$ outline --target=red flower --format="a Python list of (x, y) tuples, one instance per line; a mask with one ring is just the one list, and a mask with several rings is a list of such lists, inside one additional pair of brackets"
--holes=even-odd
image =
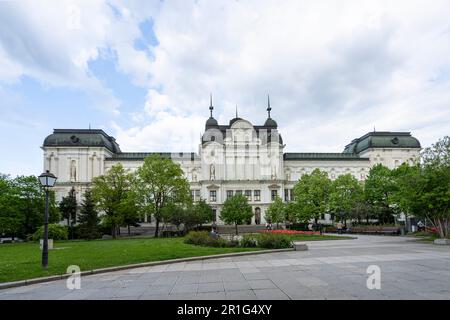
[(319, 235), (320, 233), (321, 232), (310, 231), (306, 231), (288, 230), (265, 230), (261, 232), (269, 233), (284, 234), (297, 234), (314, 235)]

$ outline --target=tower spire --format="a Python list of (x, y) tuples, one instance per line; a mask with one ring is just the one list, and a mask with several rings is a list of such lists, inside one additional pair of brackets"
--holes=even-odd
[(238, 114), (237, 103), (236, 106), (236, 118), (238, 118)]
[(272, 117), (270, 116), (270, 112), (272, 109), (270, 105), (270, 97), (268, 93), (268, 99), (267, 103), (268, 103), (267, 109), (268, 113), (268, 118)]
[(214, 108), (212, 104), (212, 93), (210, 93), (210, 104), (209, 108), (210, 112), (210, 116), (212, 119), (212, 112)]

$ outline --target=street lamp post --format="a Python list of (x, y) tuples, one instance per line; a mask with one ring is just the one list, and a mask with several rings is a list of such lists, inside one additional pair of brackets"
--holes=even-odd
[(49, 203), (49, 188), (53, 187), (58, 177), (55, 176), (47, 170), (38, 177), (41, 184), (45, 189), (46, 196), (45, 203), (44, 227), (44, 237), (43, 241), (42, 260), (42, 267), (47, 269), (48, 263), (48, 227), (49, 207), (48, 209)]

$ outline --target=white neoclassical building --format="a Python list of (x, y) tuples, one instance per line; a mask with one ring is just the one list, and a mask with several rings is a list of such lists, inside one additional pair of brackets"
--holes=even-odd
[[(220, 224), (219, 213), (225, 200), (234, 194), (243, 193), (248, 199), (254, 213), (251, 223), (265, 223), (264, 214), (267, 208), (278, 194), (285, 201), (291, 200), (293, 186), (303, 174), (309, 173), (318, 168), (328, 173), (331, 180), (343, 174), (350, 173), (359, 180), (364, 180), (373, 165), (381, 163), (393, 169), (404, 162), (411, 162), (418, 157), (421, 146), (418, 140), (408, 132), (370, 132), (350, 142), (341, 153), (292, 153), (284, 152), (284, 144), (276, 122), (270, 116), (271, 108), (268, 102), (268, 117), (263, 125), (254, 125), (250, 121), (236, 117), (230, 120), (228, 124), (220, 125), (213, 116), (212, 102), (210, 106), (210, 116), (206, 122), (197, 153), (158, 153), (180, 164), (185, 176), (190, 183), (192, 196), (195, 201), (201, 198), (206, 199), (212, 206)], [(74, 187), (79, 203), (83, 193), (90, 185), (92, 178), (103, 174), (115, 164), (120, 163), (129, 170), (135, 170), (142, 164), (145, 157), (156, 152), (122, 152), (118, 144), (113, 137), (98, 129), (54, 129), (54, 133), (45, 138), (42, 148), (44, 153), (44, 170), (49, 170), (59, 178), (55, 187), (57, 202)]]

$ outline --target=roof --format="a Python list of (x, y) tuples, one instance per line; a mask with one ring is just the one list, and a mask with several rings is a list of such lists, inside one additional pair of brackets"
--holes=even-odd
[(212, 117), (211, 117), (206, 121), (205, 130), (206, 130), (212, 127), (218, 127), (218, 123), (216, 119)]
[(176, 152), (172, 153), (168, 152), (122, 152), (115, 154), (110, 158), (104, 159), (107, 161), (143, 161), (147, 157), (155, 154), (159, 155), (163, 158), (170, 159), (182, 159), (194, 161), (192, 160), (198, 160), (199, 158), (195, 153), (191, 152), (185, 152), (187, 153), (180, 152)]
[[(227, 136), (227, 130), (230, 130), (234, 123), (240, 120), (247, 121), (247, 120), (237, 117), (232, 119), (231, 119), (228, 125), (211, 125), (210, 118), (207, 121), (205, 128), (205, 132), (202, 137), (202, 143), (206, 143), (214, 140), (219, 141), (216, 136), (215, 132), (213, 130), (219, 130), (222, 136), (220, 140), (223, 141)], [(280, 133), (278, 132), (276, 123), (272, 118), (268, 118), (263, 126), (253, 125), (253, 127), (256, 133), (256, 137), (260, 137), (260, 131), (266, 130), (268, 143), (270, 140), (272, 133), (277, 132), (280, 144), (283, 144), (283, 140)], [(209, 129), (211, 132), (207, 132)]]
[(344, 153), (353, 153), (358, 154), (368, 149), (373, 148), (421, 148), (420, 142), (412, 136), (410, 132), (390, 132), (374, 131), (366, 134), (359, 138), (355, 139), (349, 144), (345, 146)]
[(265, 121), (264, 126), (269, 127), (273, 127), (277, 128), (277, 124), (276, 121), (271, 118), (269, 118)]
[(114, 137), (107, 135), (103, 130), (99, 129), (54, 129), (53, 134), (46, 137), (44, 141), (43, 146), (48, 147), (58, 147), (62, 146), (71, 147), (103, 147), (109, 150), (114, 153), (121, 152), (120, 148), (116, 141)]
[(306, 161), (310, 160), (335, 161), (369, 161), (369, 158), (362, 158), (357, 155), (353, 154), (343, 153), (284, 153), (282, 158), (286, 161)]

